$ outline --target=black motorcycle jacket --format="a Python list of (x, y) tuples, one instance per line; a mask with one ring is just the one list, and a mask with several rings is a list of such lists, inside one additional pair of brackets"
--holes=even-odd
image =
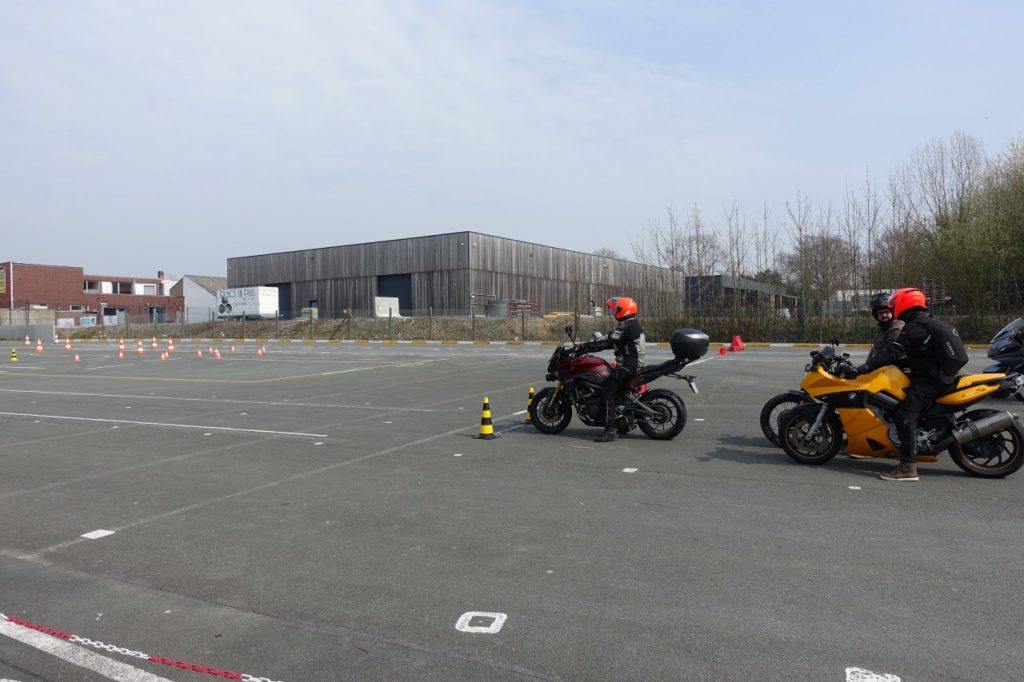
[(583, 344), (587, 351), (600, 351), (614, 347), (616, 361), (620, 367), (627, 369), (631, 374), (635, 374), (643, 369), (646, 350), (646, 342), (643, 330), (636, 318), (632, 317), (619, 322), (613, 331), (605, 338)]
[(887, 365), (894, 364), (909, 369), (911, 376), (927, 376), (944, 384), (952, 383), (955, 378), (955, 371), (952, 375), (948, 370), (944, 371), (938, 360), (934, 346), (935, 340), (932, 327), (935, 320), (930, 314), (923, 310), (911, 314), (905, 321), (904, 325), (898, 336), (891, 340), (869, 358), (865, 366), (868, 371)]

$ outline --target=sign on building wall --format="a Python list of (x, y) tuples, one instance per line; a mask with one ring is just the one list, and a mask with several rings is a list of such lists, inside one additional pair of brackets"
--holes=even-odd
[(0, 294), (6, 294), (6, 274), (5, 267), (0, 266)]

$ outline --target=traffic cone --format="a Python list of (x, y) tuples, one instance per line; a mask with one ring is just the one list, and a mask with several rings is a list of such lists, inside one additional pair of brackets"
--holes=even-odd
[(119, 341), (118, 350), (122, 353), (124, 352), (125, 348), (125, 343), (123, 338), (122, 337)]
[(732, 342), (728, 350), (732, 352), (739, 352), (745, 350), (745, 345), (739, 335), (733, 336)]
[(489, 440), (498, 438), (500, 435), (494, 433), (488, 396), (483, 398), (482, 413), (478, 439), (484, 439)]
[(230, 348), (230, 352), (234, 353), (236, 350), (235, 346), (232, 345)]
[(257, 351), (257, 356), (262, 356), (263, 354), (262, 348), (258, 348)]
[(166, 351), (164, 352), (162, 352), (160, 358), (161, 361), (165, 361), (168, 359), (168, 355)]
[(16, 349), (12, 348), (11, 350), (10, 357), (10, 362), (14, 363), (18, 362), (17, 353), (16, 354)]
[(173, 353), (175, 349), (174, 350), (173, 338), (169, 337), (167, 350), (168, 354)]
[(202, 358), (203, 357), (203, 353), (201, 349), (199, 350), (197, 350), (197, 356), (198, 358)]
[(137, 354), (139, 355), (143, 355), (145, 351), (144, 352), (143, 344), (142, 339), (138, 340), (137, 350)]
[(524, 423), (531, 423), (532, 420), (529, 409), (532, 403), (534, 396), (534, 387), (530, 386), (528, 392), (528, 396), (527, 409), (525, 418)]
[(219, 349), (215, 349), (214, 351), (214, 355), (215, 359), (221, 359), (221, 355)]
[(78, 353), (76, 353), (74, 357), (74, 361), (75, 363), (79, 363), (80, 362), (80, 358)]
[(119, 349), (118, 354), (118, 359), (120, 360), (124, 360), (125, 358), (124, 350), (123, 349)]
[(722, 346), (719, 346), (719, 355), (725, 356), (727, 352), (726, 349), (725, 345), (720, 345)]
[(43, 346), (41, 340), (42, 339), (37, 338), (37, 340), (35, 350), (36, 353), (40, 353), (44, 352)]
[(70, 338), (67, 338), (64, 347), (66, 351), (71, 351), (72, 349)]
[(31, 346), (31, 344), (30, 339), (28, 335), (26, 335), (24, 345), (27, 346)]

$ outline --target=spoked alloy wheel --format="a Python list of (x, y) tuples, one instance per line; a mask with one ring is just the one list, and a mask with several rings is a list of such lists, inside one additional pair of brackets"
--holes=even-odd
[(641, 398), (641, 402), (647, 407), (657, 413), (656, 415), (641, 415), (637, 422), (639, 427), (648, 437), (658, 440), (666, 440), (674, 438), (683, 430), (686, 420), (686, 411), (685, 406), (681, 398), (671, 391), (664, 389), (656, 389), (646, 392)]
[[(999, 478), (1013, 473), (1024, 465), (1024, 436), (1019, 425), (1015, 423), (1011, 427), (963, 445), (954, 444), (948, 449), (952, 459), (962, 470), (971, 475), (979, 477)], [(967, 413), (964, 417), (976, 420), (999, 413), (997, 410), (979, 409)]]
[(790, 410), (780, 418), (779, 435), (782, 447), (791, 458), (803, 464), (820, 465), (832, 459), (842, 447), (843, 437), (842, 427), (836, 415), (832, 414), (823, 419), (816, 434), (807, 441), (806, 438), (816, 417), (816, 413), (799, 410)]
[(788, 392), (771, 397), (763, 406), (760, 416), (760, 423), (761, 429), (766, 438), (774, 445), (779, 446), (780, 442), (778, 433), (779, 419), (785, 412), (807, 401), (797, 398)]
[(533, 424), (541, 433), (552, 434), (559, 433), (567, 427), (571, 420), (572, 414), (570, 403), (564, 394), (560, 395), (552, 402), (556, 389), (552, 387), (546, 387), (535, 394), (529, 405), (528, 411)]

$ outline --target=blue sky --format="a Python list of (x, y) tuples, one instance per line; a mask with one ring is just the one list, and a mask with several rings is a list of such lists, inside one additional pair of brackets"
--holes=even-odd
[(683, 215), (696, 203), (713, 226), (733, 201), (753, 218), (766, 201), (780, 220), (798, 190), (814, 202), (837, 201), (869, 171), (880, 183), (919, 146), (959, 131), (978, 137), (993, 156), (1024, 135), (1023, 40), (1024, 2), (635, 2), (583, 1), (293, 2), (181, 0), (77, 2), (2, 0), (0, 18), (0, 260), (85, 266), (89, 272), (134, 275), (224, 274), (227, 257), (469, 229), (580, 250), (610, 247), (629, 257), (629, 241), (673, 207)]

